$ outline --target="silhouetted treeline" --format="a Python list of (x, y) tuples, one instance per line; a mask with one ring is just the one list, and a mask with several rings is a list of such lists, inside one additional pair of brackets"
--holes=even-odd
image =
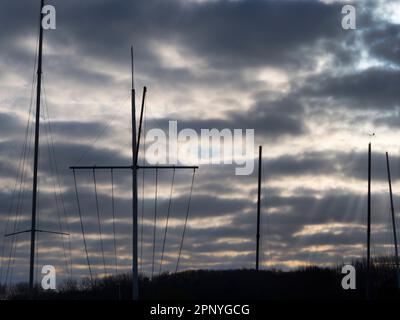
[[(140, 298), (144, 300), (162, 299), (272, 299), (364, 299), (366, 285), (366, 260), (351, 263), (356, 269), (356, 290), (344, 290), (341, 285), (342, 280), (345, 275), (341, 273), (342, 267), (330, 268), (308, 267), (290, 271), (267, 270), (258, 272), (251, 270), (207, 271), (203, 270), (182, 272), (175, 274), (163, 274), (151, 280), (146, 277), (140, 277)], [(92, 284), (88, 279), (63, 283), (58, 291), (43, 291), (37, 287), (35, 296), (36, 299), (116, 299), (126, 300), (131, 298), (132, 285), (130, 275), (121, 275), (97, 280)], [(371, 270), (371, 286), (372, 298), (379, 299), (396, 299), (400, 298), (399, 292), (397, 288), (397, 270), (393, 259), (384, 257), (373, 259)], [(12, 299), (27, 299), (27, 284), (19, 284), (7, 289), (6, 295), (3, 288), (3, 298)]]

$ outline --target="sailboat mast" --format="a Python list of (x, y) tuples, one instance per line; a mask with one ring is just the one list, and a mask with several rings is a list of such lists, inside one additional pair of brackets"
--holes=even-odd
[(44, 0), (41, 0), (40, 15), (40, 19), (39, 23), (40, 27), (39, 36), (39, 46), (38, 59), (37, 80), (36, 105), (35, 135), (34, 150), (33, 184), (32, 199), (32, 207), (31, 230), (30, 257), (29, 287), (30, 293), (33, 293), (34, 277), (35, 251), (36, 222), (37, 206), (37, 193), (38, 171), (39, 140), (40, 126), (40, 118), (41, 96), (42, 65), (42, 59), (43, 35), (43, 31), (42, 22), (43, 16), (42, 9), (44, 6)]
[(259, 261), (260, 253), (259, 255), (260, 239), (260, 230), (261, 210), (261, 189), (262, 169), (262, 146), (259, 146), (259, 157), (258, 178), (258, 189), (257, 210), (257, 224), (256, 245), (256, 271), (259, 271)]
[(138, 204), (137, 181), (137, 149), (136, 126), (136, 115), (135, 96), (134, 73), (134, 68), (133, 45), (131, 48), (132, 78), (131, 99), (132, 127), (132, 204), (133, 224), (132, 241), (133, 239), (132, 248), (132, 264), (133, 300), (137, 300), (139, 295), (139, 291), (138, 270)]
[(372, 159), (371, 143), (369, 143), (368, 150), (368, 192), (367, 215), (367, 264), (366, 287), (366, 298), (370, 300), (371, 288), (371, 280), (370, 278), (371, 274), (370, 270), (371, 264), (371, 175)]
[(389, 187), (390, 200), (391, 212), (392, 224), (394, 240), (395, 256), (395, 260), (396, 268), (398, 276), (399, 276), (399, 266), (400, 268), (399, 261), (398, 244), (397, 240), (396, 223), (394, 207), (393, 198), (392, 188), (391, 175), (390, 168), (389, 155), (387, 151), (386, 153), (387, 171)]

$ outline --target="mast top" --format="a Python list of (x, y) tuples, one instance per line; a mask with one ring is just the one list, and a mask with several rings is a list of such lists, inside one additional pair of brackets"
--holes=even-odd
[(132, 70), (131, 68), (132, 85), (131, 89), (134, 90), (135, 90), (135, 86), (134, 69), (134, 54), (133, 49), (134, 51), (134, 47), (132, 44), (131, 49), (131, 66)]

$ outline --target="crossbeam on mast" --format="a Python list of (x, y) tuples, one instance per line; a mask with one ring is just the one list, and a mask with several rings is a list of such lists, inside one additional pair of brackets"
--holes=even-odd
[[(70, 169), (73, 170), (122, 170), (133, 169), (133, 166), (71, 166)], [(159, 169), (184, 169), (182, 170), (189, 169), (187, 170), (199, 169), (199, 166), (174, 166), (163, 165), (159, 166), (136, 166), (136, 169), (150, 170)]]
[(194, 170), (199, 169), (199, 166), (174, 166), (163, 165), (159, 166), (137, 166), (138, 169), (180, 169), (184, 170), (187, 169)]
[[(68, 233), (52, 231), (36, 229), (37, 230), (34, 230), (37, 233), (46, 233), (51, 234), (64, 235), (69, 236), (70, 234)], [(21, 231), (8, 234), (5, 234), (4, 237), (9, 237), (17, 235), (26, 233), (30, 233), (32, 230), (30, 229), (22, 231)]]

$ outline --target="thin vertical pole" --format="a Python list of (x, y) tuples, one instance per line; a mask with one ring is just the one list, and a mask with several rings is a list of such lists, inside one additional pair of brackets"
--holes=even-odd
[(390, 167), (389, 156), (387, 151), (386, 154), (387, 170), (389, 187), (390, 197), (391, 212), (392, 220), (393, 233), (394, 239), (395, 255), (395, 259), (397, 274), (398, 278), (399, 276), (399, 264), (398, 245), (397, 240), (396, 225), (394, 207), (391, 178)]
[(136, 152), (137, 147), (136, 138), (136, 124), (135, 97), (134, 74), (133, 47), (132, 45), (131, 50), (132, 72), (131, 104), (132, 126), (132, 203), (133, 225), (132, 236), (133, 240), (132, 247), (132, 271), (133, 293), (133, 300), (138, 300), (139, 295), (138, 266), (138, 212), (137, 175)]
[(368, 300), (370, 297), (370, 284), (371, 286), (370, 277), (371, 257), (370, 253), (371, 235), (371, 143), (369, 143), (368, 156), (368, 207), (367, 228), (367, 267), (366, 288), (366, 294)]
[(258, 179), (258, 192), (257, 213), (257, 233), (256, 238), (257, 242), (256, 255), (256, 271), (259, 271), (259, 254), (260, 234), (260, 229), (261, 203), (261, 186), (262, 166), (262, 146), (259, 146), (259, 158)]
[(35, 134), (34, 155), (33, 180), (32, 205), (31, 230), (30, 255), (29, 288), (29, 292), (31, 296), (33, 294), (34, 278), (35, 250), (36, 221), (37, 207), (37, 197), (38, 175), (38, 166), (39, 144), (40, 124), (41, 90), (42, 66), (42, 58), (43, 36), (42, 20), (43, 16), (42, 9), (44, 6), (44, 0), (41, 0), (39, 28), (39, 49), (38, 58), (37, 81), (36, 104)]
[(146, 85), (143, 89), (142, 101), (141, 106), (140, 116), (139, 123), (138, 137), (137, 142), (137, 148), (135, 158), (135, 164), (137, 164), (138, 160), (139, 151), (140, 147), (141, 135), (143, 119), (144, 109), (145, 102), (147, 90), (147, 89)]

